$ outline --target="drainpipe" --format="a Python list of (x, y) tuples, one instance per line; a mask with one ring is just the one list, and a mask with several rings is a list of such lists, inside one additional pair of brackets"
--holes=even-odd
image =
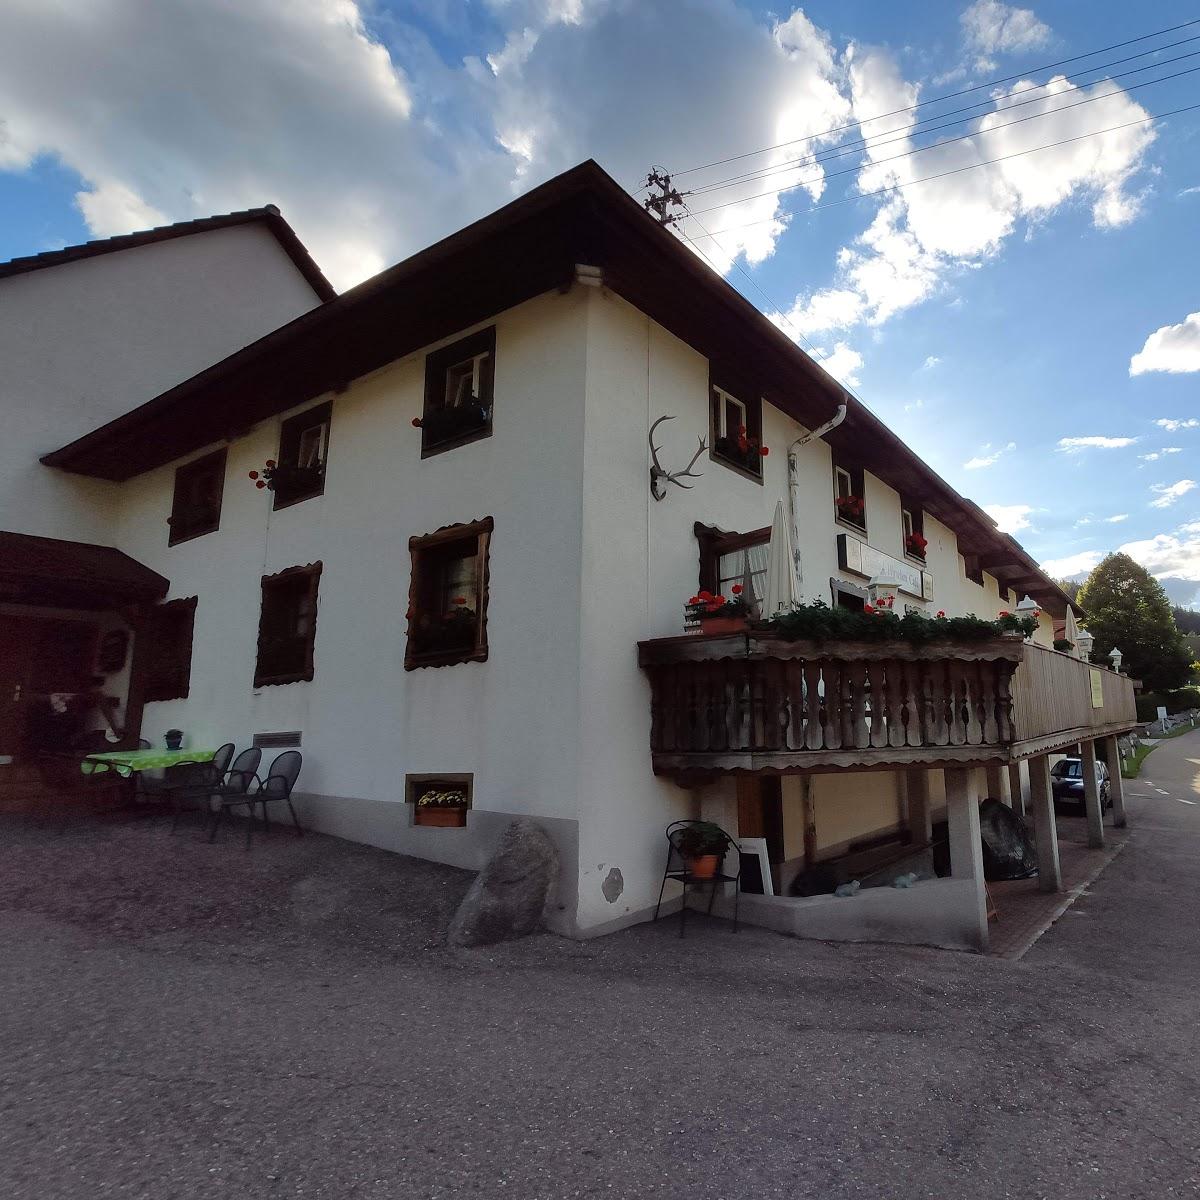
[(797, 451), (815, 439), (823, 436), (843, 422), (847, 412), (847, 403), (843, 399), (832, 419), (794, 441), (788, 448), (788, 497), (789, 519), (793, 542), (794, 566), (798, 588), (802, 586), (803, 578), (798, 519), (798, 466)]

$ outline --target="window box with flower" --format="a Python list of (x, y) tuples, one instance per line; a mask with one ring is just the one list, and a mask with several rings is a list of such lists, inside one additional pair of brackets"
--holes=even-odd
[(735, 583), (731, 588), (732, 599), (703, 590), (688, 600), (685, 606), (685, 626), (694, 627), (698, 623), (701, 634), (710, 635), (736, 633), (747, 629), (750, 615), (749, 606), (742, 597), (743, 586)]
[(906, 536), (904, 542), (905, 555), (922, 563), (926, 563), (928, 541), (920, 532), (913, 532)]
[(414, 825), (441, 828), (465, 828), (468, 805), (468, 795), (461, 785), (436, 781), (429, 781), (418, 788), (413, 795), (414, 815)]
[(835, 500), (835, 505), (839, 519), (851, 525), (860, 530), (865, 530), (866, 526), (865, 517), (865, 502), (861, 496), (852, 494), (837, 496)]

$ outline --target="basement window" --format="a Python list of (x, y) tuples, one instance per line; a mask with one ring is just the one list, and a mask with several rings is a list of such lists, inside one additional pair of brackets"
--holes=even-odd
[(146, 638), (144, 698), (146, 702), (186, 699), (189, 695), (194, 621), (197, 597), (168, 601), (152, 609), (141, 636)]
[(332, 403), (327, 401), (283, 421), (281, 425), (278, 464), (274, 472), (273, 508), (277, 510), (323, 494), (332, 410)]
[(427, 356), (424, 405), (421, 421), (423, 458), (490, 436), (492, 431), (495, 360), (495, 326), (469, 336)]
[(412, 568), (408, 614), (408, 628), (405, 667), (409, 670), (488, 659), (487, 620), (489, 552), (494, 520), (490, 517), (478, 522), (449, 526), (429, 535), (409, 539)]
[(217, 530), (220, 524), (226, 463), (226, 451), (222, 449), (176, 468), (171, 514), (169, 518), (169, 545), (174, 545)]
[(291, 568), (261, 580), (262, 596), (254, 686), (258, 687), (313, 680), (314, 674), (314, 653), (318, 588), (323, 564), (317, 563)]

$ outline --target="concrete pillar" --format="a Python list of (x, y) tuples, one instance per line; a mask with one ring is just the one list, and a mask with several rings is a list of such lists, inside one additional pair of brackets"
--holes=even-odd
[(1114, 735), (1101, 739), (1103, 756), (1109, 771), (1110, 796), (1112, 803), (1114, 827), (1124, 828), (1127, 824), (1121, 767), (1121, 760), (1118, 740)]
[(1009, 785), (1009, 777), (1005, 768), (1001, 766), (989, 766), (986, 768), (987, 794), (988, 798), (997, 799), (1007, 806), (1012, 807), (1012, 800)]
[(1049, 758), (1045, 754), (1028, 759), (1029, 780), (1036, 838), (1039, 870), (1039, 890), (1046, 892), (1062, 891), (1062, 879), (1051, 783)]
[(905, 782), (907, 798), (909, 828), (916, 843), (928, 846), (932, 839), (932, 816), (928, 770), (913, 768), (905, 771)]
[(945, 782), (952, 878), (974, 884), (968, 922), (970, 939), (980, 951), (986, 951), (988, 943), (987, 905), (983, 867), (978, 800), (973, 785), (971, 772), (960, 768), (945, 770)]
[(1020, 762), (1013, 762), (1008, 766), (1009, 784), (1013, 808), (1016, 813), (1023, 818), (1028, 814), (1026, 790), (1023, 782), (1021, 764)]
[(1097, 774), (1096, 744), (1094, 740), (1083, 740), (1081, 744), (1081, 754), (1085, 794), (1085, 805), (1088, 829), (1088, 846), (1094, 848), (1102, 848), (1105, 844), (1102, 809), (1100, 803)]

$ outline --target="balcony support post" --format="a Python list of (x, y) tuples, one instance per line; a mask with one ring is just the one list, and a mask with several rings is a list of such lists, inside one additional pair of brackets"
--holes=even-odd
[(1103, 848), (1105, 844), (1103, 818), (1097, 778), (1096, 740), (1086, 739), (1080, 742), (1088, 833), (1088, 845), (1092, 848)]
[(1012, 800), (1009, 777), (1006, 769), (1001, 766), (988, 766), (986, 770), (987, 792), (988, 798), (999, 800), (1008, 807), (1012, 807)]
[(907, 816), (908, 826), (915, 843), (928, 846), (932, 841), (932, 813), (929, 789), (929, 772), (925, 769), (913, 768), (905, 771), (904, 775), (907, 801)]
[(1101, 750), (1109, 772), (1109, 782), (1114, 824), (1115, 828), (1124, 828), (1127, 824), (1120, 751), (1116, 735), (1101, 739)]
[(986, 951), (988, 944), (988, 924), (978, 802), (971, 772), (960, 767), (945, 770), (945, 785), (952, 878), (971, 884), (971, 898), (967, 924), (969, 941), (981, 952)]
[(1022, 777), (1021, 762), (1013, 762), (1008, 767), (1009, 783), (1012, 807), (1018, 816), (1025, 818), (1028, 810), (1026, 790)]
[(1039, 873), (1039, 890), (1046, 892), (1057, 892), (1062, 890), (1062, 878), (1050, 773), (1049, 759), (1047, 755), (1038, 755), (1028, 760), (1031, 797), (1035, 827)]

